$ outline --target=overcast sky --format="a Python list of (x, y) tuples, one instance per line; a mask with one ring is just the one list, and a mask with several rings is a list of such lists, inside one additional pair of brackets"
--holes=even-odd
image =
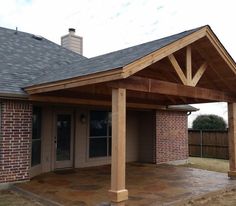
[[(76, 28), (76, 33), (84, 38), (84, 55), (90, 57), (160, 38), (165, 36), (204, 25), (209, 24), (234, 59), (236, 59), (236, 29), (234, 28), (236, 17), (236, 4), (235, 0), (197, 0), (193, 1), (187, 0), (91, 0), (0, 0), (0, 26), (10, 28), (18, 27), (19, 30), (35, 34), (41, 35), (50, 40), (59, 44), (61, 36), (67, 33), (69, 27)], [(192, 120), (197, 114), (213, 113), (222, 116), (227, 120), (227, 105), (216, 103), (209, 105), (195, 105), (201, 110), (189, 117), (190, 126)]]

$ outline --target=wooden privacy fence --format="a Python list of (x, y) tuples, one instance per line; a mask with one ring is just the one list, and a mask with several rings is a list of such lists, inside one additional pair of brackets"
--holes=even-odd
[(190, 130), (192, 129), (188, 130), (189, 148), (189, 156), (196, 157), (204, 157), (222, 159), (229, 159), (228, 137), (228, 132), (227, 130), (223, 131), (203, 130)]

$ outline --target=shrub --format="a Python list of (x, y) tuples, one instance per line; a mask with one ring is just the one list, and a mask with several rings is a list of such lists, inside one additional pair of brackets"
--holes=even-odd
[(211, 115), (200, 115), (196, 117), (196, 118), (193, 122), (193, 129), (204, 130), (225, 130), (226, 128), (226, 123), (224, 119), (222, 117), (215, 115), (209, 114)]

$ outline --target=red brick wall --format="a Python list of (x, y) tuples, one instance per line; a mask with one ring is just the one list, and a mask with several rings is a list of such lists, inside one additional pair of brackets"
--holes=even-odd
[(0, 183), (12, 182), (17, 181), (25, 180), (29, 179), (30, 160), (31, 150), (31, 129), (32, 105), (27, 103), (16, 101), (9, 101), (5, 100), (1, 102), (1, 117), (0, 140)]
[(156, 114), (156, 164), (179, 160), (184, 160), (188, 158), (188, 134), (187, 127), (187, 114), (184, 112), (162, 111), (157, 111)]

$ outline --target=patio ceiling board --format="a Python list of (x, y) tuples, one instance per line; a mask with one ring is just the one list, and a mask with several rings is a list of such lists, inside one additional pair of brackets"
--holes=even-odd
[(151, 65), (145, 69), (140, 71), (134, 75), (150, 78), (157, 79), (159, 80), (172, 82), (177, 83), (181, 83), (181, 81), (178, 77), (176, 73), (171, 67), (170, 63), (169, 63), (167, 58), (164, 58), (164, 59), (152, 65)]
[(229, 63), (225, 61), (225, 60), (219, 52), (215, 48), (207, 37), (203, 37), (203, 38), (192, 44), (194, 49), (198, 52), (198, 56), (200, 56), (208, 61), (210, 60), (210, 62), (217, 63), (217, 66), (221, 66), (221, 69), (219, 69), (225, 73), (225, 74), (232, 75), (233, 72), (235, 75), (235, 71), (232, 69), (227, 69), (225, 68), (229, 68)]
[[(227, 64), (220, 58), (219, 54), (213, 51), (211, 52), (207, 52), (212, 49), (210, 48), (205, 48), (203, 44), (204, 43), (200, 43), (203, 45), (198, 44), (200, 45), (197, 47), (196, 48), (201, 56), (204, 56), (207, 61), (208, 65), (209, 68), (206, 71), (206, 73), (209, 77), (210, 75), (210, 80), (205, 80), (204, 82), (204, 79), (200, 80), (199, 86), (202, 83), (204, 83), (204, 87), (205, 87), (212, 82), (214, 84), (212, 85), (216, 85), (213, 82), (217, 80), (223, 90), (228, 90), (234, 92), (235, 90), (233, 89), (236, 84), (236, 76), (231, 70), (227, 70)], [(231, 81), (228, 80), (231, 79)]]
[(236, 76), (236, 68), (235, 61), (233, 59), (222, 44), (221, 43), (218, 38), (211, 29), (207, 29), (206, 32), (206, 37), (210, 40), (212, 44), (210, 45), (214, 46), (214, 47), (218, 52), (218, 53), (224, 60), (231, 69), (231, 70)]

